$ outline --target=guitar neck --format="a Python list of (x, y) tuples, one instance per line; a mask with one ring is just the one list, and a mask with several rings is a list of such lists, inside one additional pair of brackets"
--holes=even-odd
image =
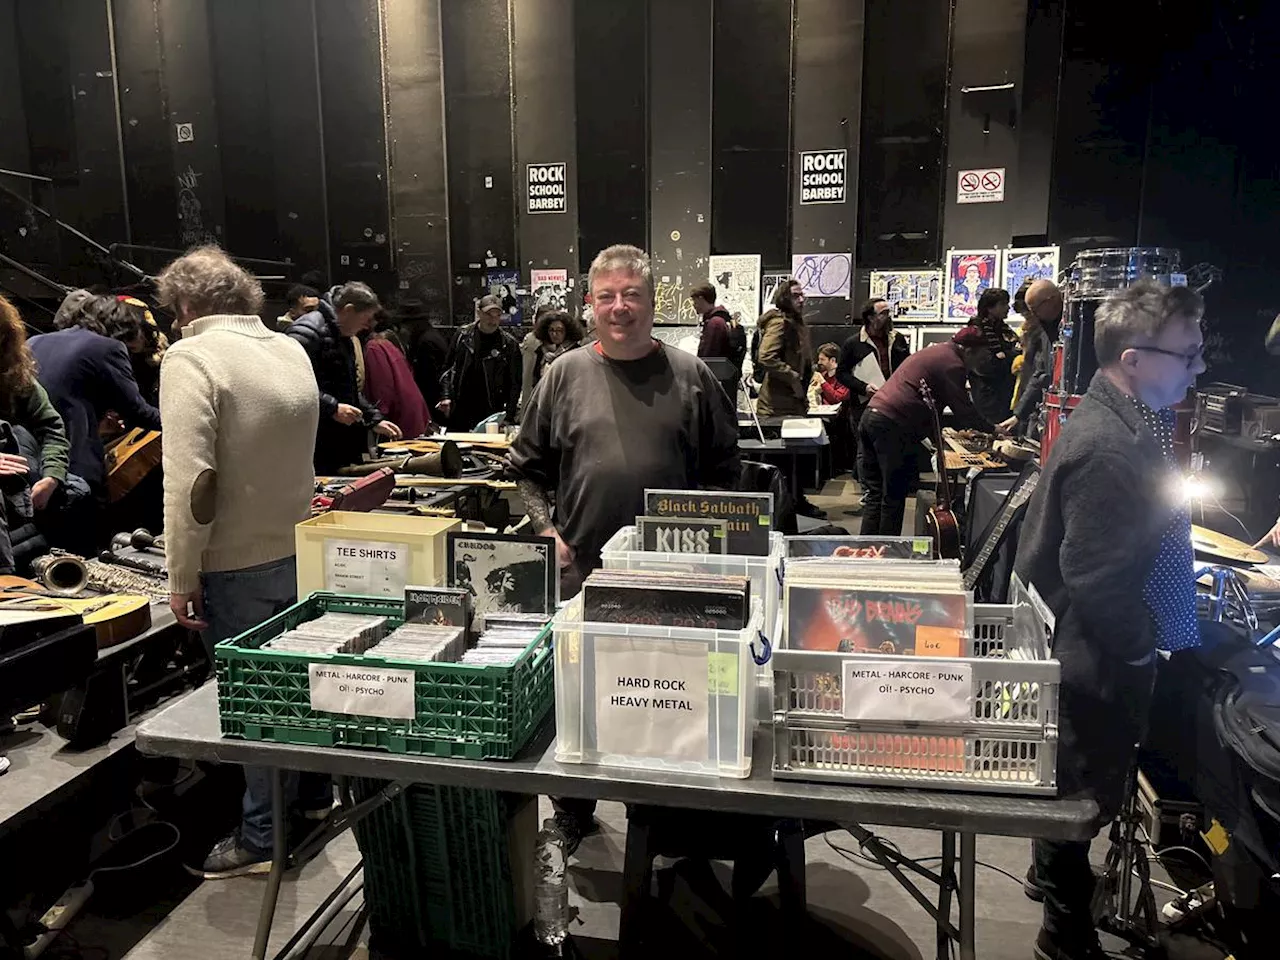
[(964, 589), (969, 590), (973, 589), (995, 550), (1002, 540), (1005, 532), (1018, 508), (1029, 499), (1039, 479), (1039, 472), (1030, 475), (1024, 483), (1014, 491), (1010, 499), (1002, 508), (991, 534), (987, 537), (974, 560), (966, 569), (963, 576)]

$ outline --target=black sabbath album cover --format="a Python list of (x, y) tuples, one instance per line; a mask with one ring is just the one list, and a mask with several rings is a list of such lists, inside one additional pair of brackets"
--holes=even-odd
[(446, 544), (446, 577), (449, 586), (464, 589), (471, 595), (473, 614), (479, 624), (488, 613), (519, 612), (553, 614), (558, 600), (559, 578), (553, 539), (548, 537), (525, 537), (485, 533), (449, 532)]
[(933, 552), (932, 541), (927, 537), (820, 536), (801, 536), (786, 537), (787, 558), (801, 558), (824, 557), (870, 559), (906, 559), (931, 560)]
[(807, 583), (789, 583), (786, 588), (786, 648), (804, 650), (954, 657), (962, 655), (963, 636), (969, 625), (968, 596), (962, 592), (929, 592), (905, 589), (853, 589)]
[(706, 518), (636, 517), (637, 532), (642, 550), (648, 552), (679, 553), (710, 555), (726, 554), (728, 521)]
[(598, 570), (588, 576), (582, 589), (583, 619), (589, 622), (642, 624), (703, 629), (742, 630), (750, 618), (750, 579), (746, 577), (699, 576), (686, 574), (670, 575), (618, 570)]
[(472, 593), (464, 588), (432, 587), (424, 586), (406, 586), (404, 598), (404, 622), (428, 624), (438, 626), (458, 626), (470, 631)]
[(645, 492), (646, 515), (653, 517), (701, 518), (722, 519), (728, 523), (725, 553), (732, 555), (767, 556), (770, 549), (770, 534), (772, 530), (773, 494), (740, 493), (736, 492), (659, 490), (650, 489)]

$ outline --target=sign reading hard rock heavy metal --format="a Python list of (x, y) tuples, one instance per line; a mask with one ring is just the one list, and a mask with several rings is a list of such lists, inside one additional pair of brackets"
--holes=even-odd
[(801, 204), (832, 203), (844, 203), (846, 196), (846, 185), (847, 179), (846, 166), (847, 150), (841, 149), (828, 151), (800, 151)]
[(566, 213), (567, 207), (566, 162), (557, 163), (527, 164), (527, 210), (529, 214), (554, 213)]

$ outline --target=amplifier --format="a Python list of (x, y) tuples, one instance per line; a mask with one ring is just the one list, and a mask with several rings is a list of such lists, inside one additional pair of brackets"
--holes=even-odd
[(1229, 435), (1237, 435), (1241, 434), (1244, 404), (1248, 392), (1244, 388), (1226, 384), (1212, 384), (1196, 393), (1196, 431)]
[(1241, 428), (1241, 434), (1255, 440), (1271, 437), (1280, 433), (1280, 404), (1263, 404), (1252, 401), (1245, 404), (1247, 408), (1242, 417)]

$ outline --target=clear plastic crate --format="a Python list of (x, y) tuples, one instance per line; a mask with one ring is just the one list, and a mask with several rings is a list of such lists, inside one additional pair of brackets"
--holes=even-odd
[(752, 582), (752, 601), (763, 605), (764, 624), (774, 624), (781, 605), (781, 577), (785, 552), (785, 540), (782, 534), (772, 533), (770, 537), (770, 552), (767, 556), (672, 553), (641, 551), (635, 525), (621, 528), (602, 548), (603, 568), (686, 572), (726, 576), (749, 576)]
[[(753, 641), (759, 651), (763, 642), (761, 610), (753, 603), (751, 622), (745, 630), (713, 630), (644, 625), (583, 622), (581, 595), (563, 608), (554, 619), (556, 703), (556, 761), (743, 778), (751, 773), (753, 736), (757, 706), (757, 666), (750, 651)], [(614, 663), (665, 665), (682, 658), (683, 676), (689, 677), (694, 707), (687, 719), (667, 709), (660, 713), (651, 703), (616, 705), (609, 702), (615, 697), (679, 699), (683, 694), (654, 691), (658, 681), (639, 669), (633, 674), (637, 679), (654, 681), (650, 687), (599, 689), (598, 659), (601, 655), (628, 658)], [(705, 735), (698, 717), (700, 698), (691, 669), (707, 671)]]

